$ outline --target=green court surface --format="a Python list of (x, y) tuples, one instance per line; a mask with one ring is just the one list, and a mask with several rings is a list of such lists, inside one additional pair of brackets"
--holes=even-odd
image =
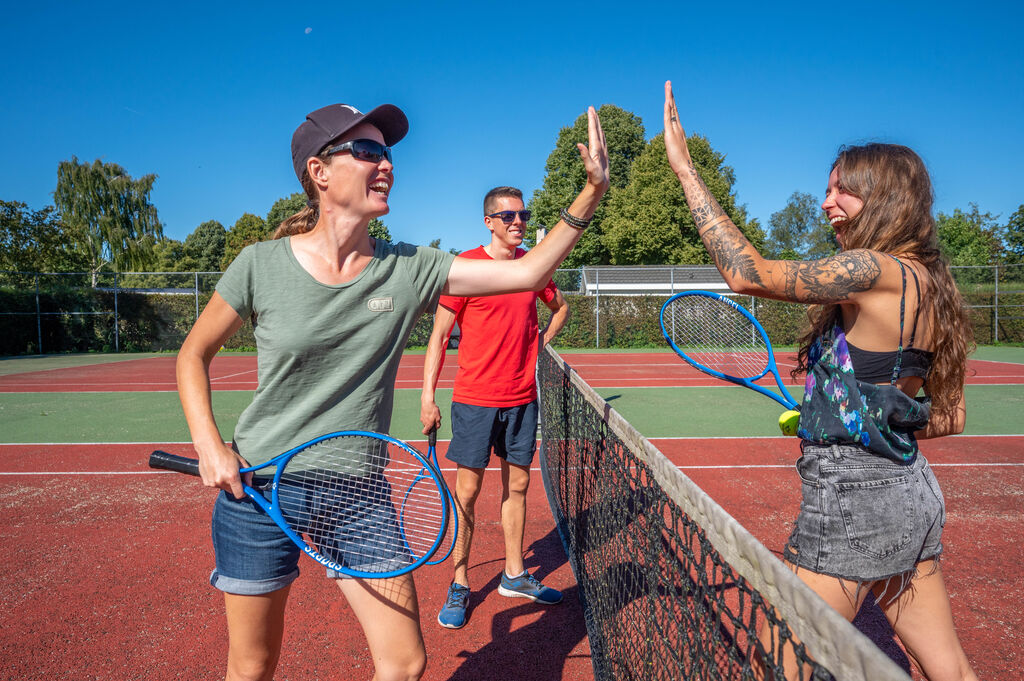
[[(88, 393), (0, 393), (0, 441), (9, 443), (74, 442), (188, 442), (189, 436), (177, 395), (172, 392), (92, 392)], [(780, 436), (776, 421), (784, 409), (773, 401), (744, 388), (728, 386), (699, 388), (607, 388), (596, 391), (646, 437), (705, 437)], [(1020, 434), (1020, 414), (1024, 412), (1024, 387), (1017, 385), (980, 385), (967, 387), (968, 417), (966, 433), (975, 435)], [(391, 434), (404, 440), (423, 439), (419, 422), (419, 389), (396, 390)], [(214, 408), (222, 434), (229, 439), (241, 412), (252, 398), (252, 391), (215, 391)], [(437, 390), (437, 399), (444, 421), (438, 437), (449, 440), (450, 390)], [(799, 399), (800, 390), (794, 390), (794, 398)]]

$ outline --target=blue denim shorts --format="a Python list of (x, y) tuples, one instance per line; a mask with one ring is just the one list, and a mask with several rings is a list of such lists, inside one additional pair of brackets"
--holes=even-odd
[[(289, 585), (299, 575), (298, 560), (302, 552), (266, 513), (248, 496), (238, 500), (222, 490), (215, 503), (212, 520), (212, 535), (216, 566), (210, 577), (210, 583), (219, 590), (238, 595), (258, 595), (272, 592)], [(354, 521), (344, 526), (337, 539), (331, 546), (318, 548), (333, 559), (350, 568), (367, 572), (377, 572), (395, 569), (412, 561), (408, 553), (382, 555), (380, 551), (368, 556), (363, 549), (367, 537), (377, 538), (399, 530), (393, 504), (389, 498), (381, 503), (363, 503), (360, 508), (347, 510)], [(317, 504), (331, 504), (323, 495), (310, 495), (308, 507), (311, 513), (317, 513)], [(269, 480), (256, 480), (253, 486), (270, 501)], [(348, 578), (345, 574), (326, 568), (327, 576), (331, 578)], [(397, 546), (399, 542), (382, 542), (388, 546)]]
[(796, 468), (802, 480), (802, 504), (791, 535), (783, 551), (787, 561), (815, 572), (858, 582), (871, 582), (913, 573), (918, 562), (938, 558), (942, 551), (941, 536), (946, 517), (943, 495), (926, 459), (919, 452), (912, 462), (904, 464), (882, 457), (856, 445), (814, 445), (805, 442)]
[(486, 407), (453, 402), (451, 412), (453, 436), (446, 455), (449, 460), (469, 468), (484, 468), (488, 465), (492, 448), (496, 455), (515, 465), (528, 466), (532, 463), (536, 448), (538, 411), (537, 400), (526, 404), (510, 407)]

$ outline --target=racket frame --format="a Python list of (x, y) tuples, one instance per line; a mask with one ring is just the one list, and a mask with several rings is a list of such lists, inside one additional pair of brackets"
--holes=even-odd
[[(369, 579), (382, 579), (399, 576), (420, 567), (435, 553), (447, 532), (450, 493), (439, 472), (421, 453), (402, 441), (387, 435), (370, 431), (348, 430), (324, 434), (274, 457), (259, 465), (240, 468), (240, 474), (255, 472), (272, 466), (276, 468), (271, 484), (271, 497), (270, 502), (258, 491), (243, 482), (243, 490), (280, 528), (296, 546), (319, 564), (350, 577)], [(441, 499), (440, 510), (442, 517), (438, 534), (430, 548), (420, 556), (414, 556), (410, 564), (394, 570), (381, 572), (366, 572), (343, 566), (321, 553), (303, 539), (301, 535), (292, 528), (281, 512), (278, 496), (279, 484), (288, 462), (295, 455), (325, 440), (355, 436), (381, 440), (395, 446), (409, 454), (422, 468), (414, 484), (429, 477), (433, 482)], [(199, 460), (155, 450), (150, 457), (149, 463), (151, 467), (199, 476)], [(399, 518), (399, 527), (404, 537), (404, 524)]]
[[(773, 348), (766, 332), (763, 327), (749, 310), (728, 297), (711, 291), (693, 290), (674, 294), (664, 303), (659, 314), (659, 321), (663, 335), (671, 348), (685, 361), (699, 370), (709, 375), (756, 391), (772, 399), (791, 410), (799, 410), (799, 406), (785, 386), (778, 371)], [(677, 345), (666, 327), (666, 312), (675, 301), (692, 296), (702, 297), (720, 301), (728, 305), (749, 320), (765, 344), (767, 359), (766, 367), (758, 375), (746, 378), (729, 375), (706, 366), (691, 357)], [(770, 372), (773, 376), (781, 395), (774, 392), (756, 382)]]

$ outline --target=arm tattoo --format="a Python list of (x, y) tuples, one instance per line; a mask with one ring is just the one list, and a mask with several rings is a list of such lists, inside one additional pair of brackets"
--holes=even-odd
[(691, 161), (690, 168), (698, 186), (694, 197), (687, 196), (698, 233), (719, 270), (727, 271), (757, 285), (764, 284), (756, 268), (753, 256), (749, 251), (753, 250), (750, 244), (721, 208), (697, 173)]
[(699, 187), (699, 196), (693, 197), (696, 199), (690, 206), (691, 210), (698, 233), (711, 222), (726, 215), (717, 203), (703, 181), (697, 173), (691, 161), (689, 167)]
[[(875, 255), (868, 250), (854, 250), (821, 260), (794, 264), (791, 271), (803, 285), (804, 291), (797, 295), (795, 279), (792, 283), (792, 297), (802, 302), (817, 303), (830, 303), (848, 300), (851, 294), (871, 289), (877, 282), (881, 274), (881, 268)], [(787, 295), (790, 295), (789, 284), (791, 272), (787, 272)]]
[[(756, 285), (762, 285), (763, 283), (750, 252), (752, 248), (736, 227), (729, 221), (720, 222), (701, 233), (706, 247), (719, 269), (739, 276)], [(719, 229), (728, 224), (732, 229)]]

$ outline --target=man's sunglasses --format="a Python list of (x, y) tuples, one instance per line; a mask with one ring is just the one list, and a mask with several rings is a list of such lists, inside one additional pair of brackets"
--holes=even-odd
[(391, 148), (370, 139), (356, 139), (328, 148), (324, 153), (329, 156), (346, 151), (350, 152), (355, 159), (374, 163), (378, 163), (384, 158), (392, 162)]
[(505, 224), (509, 224), (513, 223), (516, 215), (518, 214), (520, 220), (524, 223), (528, 222), (531, 216), (531, 210), (522, 210), (518, 211), (504, 210), (485, 216), (491, 218), (500, 218)]

